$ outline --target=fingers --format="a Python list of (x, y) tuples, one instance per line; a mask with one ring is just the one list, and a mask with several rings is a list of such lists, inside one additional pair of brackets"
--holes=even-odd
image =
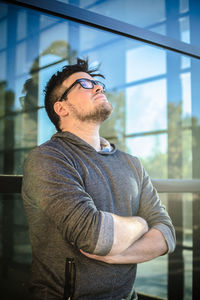
[(91, 259), (92, 259), (103, 262), (109, 264), (120, 264), (124, 262), (121, 262), (121, 256), (119, 255), (114, 256), (110, 255), (105, 256), (101, 256), (87, 253), (80, 249), (80, 252), (84, 255)]
[(80, 251), (81, 253), (89, 258), (100, 261), (107, 263), (111, 263), (109, 257), (110, 256), (101, 256), (87, 253), (80, 249)]
[(102, 256), (100, 256), (92, 254), (85, 252), (84, 251), (80, 249), (80, 252), (84, 255), (92, 259), (100, 260), (104, 257)]

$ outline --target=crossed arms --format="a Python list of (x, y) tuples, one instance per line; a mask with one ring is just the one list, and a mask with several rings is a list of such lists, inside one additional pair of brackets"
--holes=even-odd
[(159, 256), (164, 254), (168, 251), (168, 247), (165, 239), (162, 233), (158, 230), (153, 228), (148, 231), (148, 226), (145, 220), (139, 217), (120, 217), (116, 215), (112, 215), (114, 222), (114, 242), (111, 251), (105, 256), (92, 255), (81, 250), (83, 254), (90, 258), (112, 264), (134, 264), (143, 262), (148, 261)]
[[(98, 210), (96, 207), (92, 198), (84, 189), (81, 177), (74, 167), (72, 163), (68, 162), (60, 153), (48, 148), (36, 148), (29, 157), (24, 170), (23, 195), (24, 201), (28, 207), (35, 207), (30, 212), (38, 213), (35, 211), (43, 212), (44, 214), (60, 232), (63, 238), (81, 251), (85, 255), (92, 258), (104, 261), (108, 263), (136, 263), (146, 261), (168, 252), (173, 252), (175, 245), (175, 237), (174, 230), (169, 217), (167, 213), (160, 203), (156, 192), (153, 188), (148, 176), (144, 173), (142, 182), (142, 191), (140, 197), (140, 206), (138, 212), (138, 216), (130, 217), (121, 217), (114, 214)], [(34, 215), (29, 218), (34, 220)]]

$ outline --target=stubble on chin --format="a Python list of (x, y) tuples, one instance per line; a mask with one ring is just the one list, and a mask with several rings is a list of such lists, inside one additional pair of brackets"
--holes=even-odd
[(105, 103), (101, 103), (99, 106), (95, 107), (93, 111), (87, 113), (81, 112), (80, 112), (70, 103), (68, 103), (69, 106), (73, 114), (76, 119), (82, 122), (88, 121), (89, 122), (100, 122), (100, 123), (106, 120), (111, 114), (113, 110), (112, 104), (108, 102), (103, 102)]

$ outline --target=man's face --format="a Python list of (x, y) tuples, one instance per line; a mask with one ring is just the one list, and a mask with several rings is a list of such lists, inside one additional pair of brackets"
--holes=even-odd
[[(107, 119), (112, 112), (112, 105), (108, 101), (103, 91), (102, 86), (98, 85), (94, 85), (93, 89), (86, 89), (82, 87), (78, 82), (77, 84), (72, 87), (67, 95), (66, 104), (72, 117), (77, 120), (84, 122), (87, 121), (89, 122), (100, 123)], [(78, 79), (84, 78), (93, 80), (95, 79), (85, 72), (78, 72), (73, 74), (62, 83), (67, 88), (69, 87)]]

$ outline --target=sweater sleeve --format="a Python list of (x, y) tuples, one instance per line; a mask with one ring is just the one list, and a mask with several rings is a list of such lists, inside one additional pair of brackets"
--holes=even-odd
[(26, 207), (33, 206), (44, 213), (44, 215), (50, 219), (61, 233), (63, 238), (76, 247), (90, 253), (101, 255), (106, 255), (112, 247), (113, 241), (113, 219), (111, 215), (98, 210), (97, 209), (91, 196), (85, 191), (82, 179), (74, 166), (61, 154), (54, 149), (52, 150), (37, 147), (29, 155), (25, 163), (22, 191), (22, 196)]
[(168, 214), (165, 208), (162, 204), (160, 200), (156, 190), (153, 186), (151, 180), (149, 176), (140, 163), (140, 168), (138, 169), (141, 180), (141, 187), (140, 206), (138, 215), (146, 220), (150, 228), (155, 228), (159, 230), (163, 235), (167, 243), (168, 247), (168, 253), (174, 252), (176, 241), (175, 231), (171, 219)]

